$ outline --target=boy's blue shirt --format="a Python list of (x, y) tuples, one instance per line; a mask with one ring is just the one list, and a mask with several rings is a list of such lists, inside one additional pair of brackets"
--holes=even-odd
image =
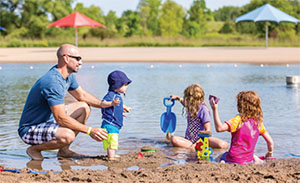
[(108, 91), (108, 93), (104, 96), (103, 101), (107, 101), (109, 102), (114, 100), (118, 97), (120, 101), (119, 105), (101, 109), (102, 114), (102, 118), (105, 122), (110, 124), (118, 128), (119, 129), (121, 129), (123, 125), (123, 99), (120, 93), (113, 91)]

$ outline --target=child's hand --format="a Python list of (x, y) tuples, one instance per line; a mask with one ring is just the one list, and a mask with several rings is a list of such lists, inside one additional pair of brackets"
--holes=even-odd
[(174, 95), (169, 96), (172, 98), (170, 99), (171, 101), (175, 100), (179, 100), (180, 98), (181, 97)]
[(123, 112), (128, 113), (131, 111), (131, 108), (126, 106), (123, 106)]
[(115, 106), (120, 104), (120, 102), (119, 98), (117, 98), (115, 99), (111, 102), (112, 107), (113, 106)]
[(212, 109), (212, 110), (216, 110), (218, 108), (218, 104), (215, 103), (214, 98), (211, 98), (209, 102)]
[[(123, 112), (125, 113), (129, 113), (131, 110), (131, 108), (124, 105), (123, 106)], [(124, 117), (127, 117), (125, 116), (127, 115), (123, 114)]]

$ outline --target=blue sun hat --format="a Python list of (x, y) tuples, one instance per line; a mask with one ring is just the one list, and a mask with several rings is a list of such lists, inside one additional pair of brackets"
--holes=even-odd
[(118, 70), (114, 70), (116, 71), (111, 72), (108, 76), (107, 80), (109, 85), (109, 89), (107, 90), (111, 91), (115, 91), (114, 90), (119, 88), (125, 84), (128, 83), (128, 84), (132, 82), (126, 75), (124, 72)]

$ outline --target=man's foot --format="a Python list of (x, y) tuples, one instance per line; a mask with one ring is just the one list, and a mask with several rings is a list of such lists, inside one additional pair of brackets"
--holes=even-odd
[(34, 146), (31, 146), (27, 148), (26, 153), (33, 159), (31, 160), (35, 160), (42, 161), (44, 159), (41, 153), (41, 151), (34, 150)]
[(82, 154), (77, 153), (70, 150), (69, 149), (67, 150), (63, 149), (65, 150), (60, 149), (57, 154), (58, 157), (71, 158), (77, 158), (85, 156)]

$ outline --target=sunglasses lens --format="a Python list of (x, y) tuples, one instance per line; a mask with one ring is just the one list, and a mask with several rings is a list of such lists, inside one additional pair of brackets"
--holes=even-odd
[(82, 61), (82, 57), (78, 56), (67, 55), (63, 55), (63, 56), (67, 56), (75, 59), (79, 62), (81, 59)]

